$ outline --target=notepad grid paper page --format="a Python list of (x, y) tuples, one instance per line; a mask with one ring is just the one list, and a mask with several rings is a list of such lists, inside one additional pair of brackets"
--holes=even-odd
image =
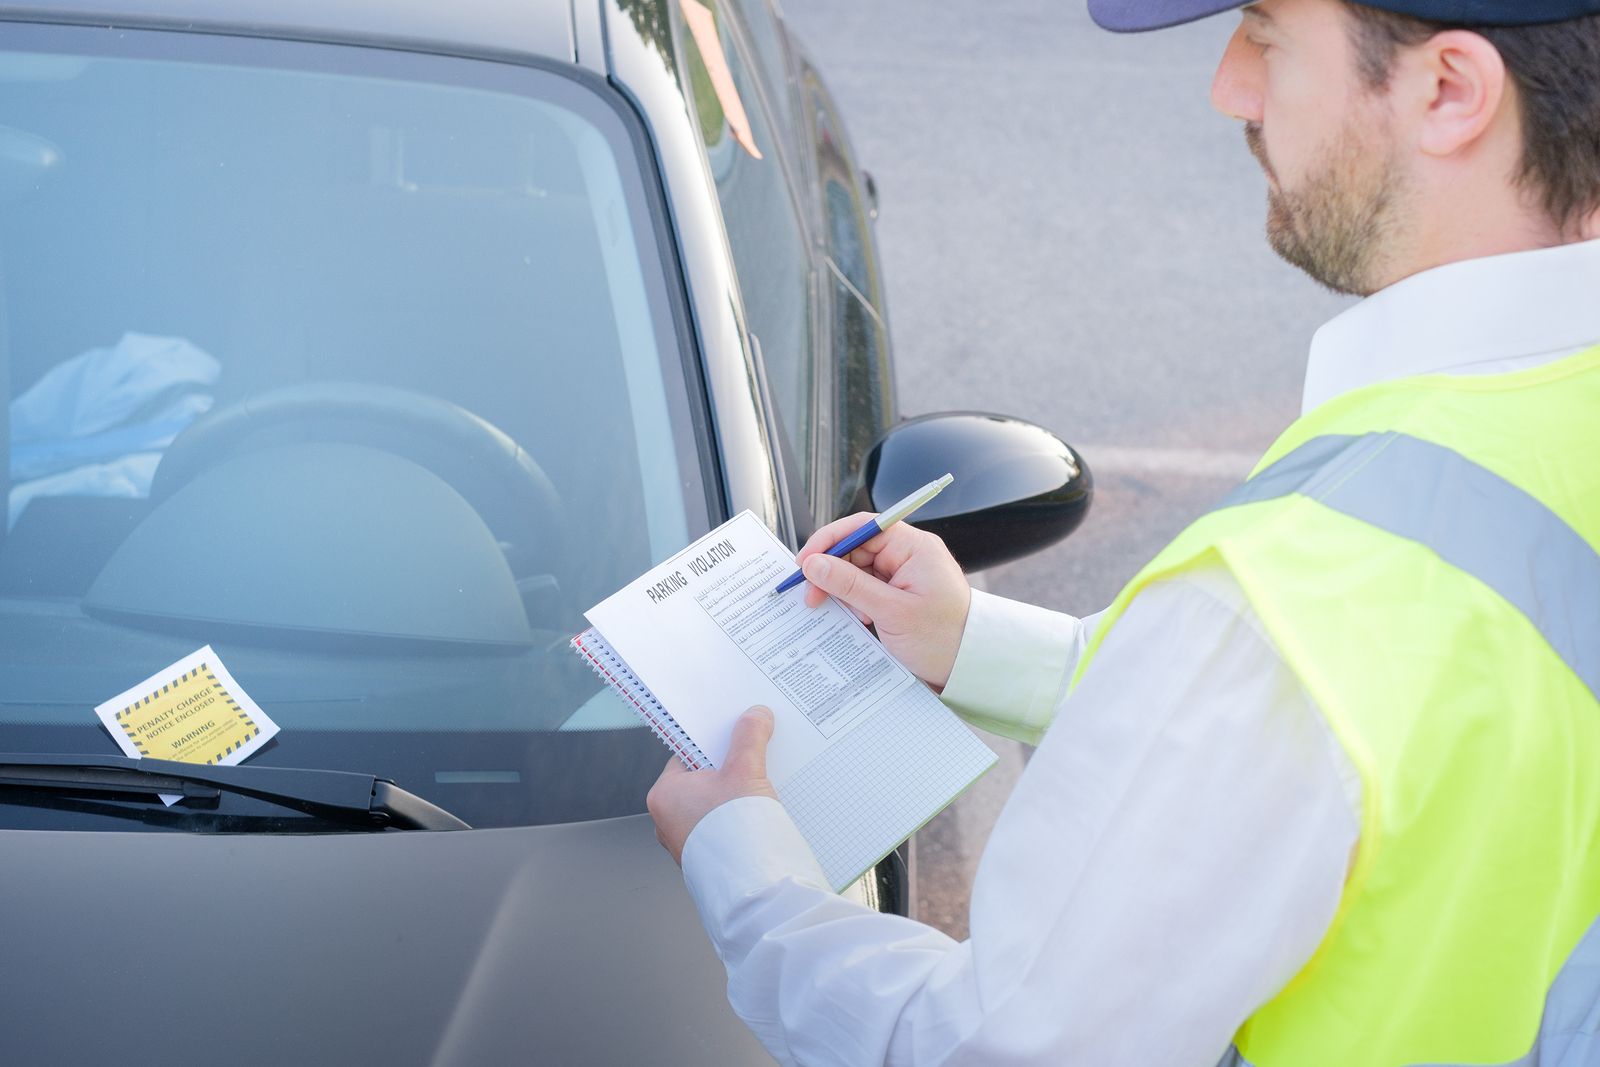
[(776, 787), (782, 802), (811, 847), (831, 886), (840, 891), (997, 761), (995, 755), (922, 685), (913, 683), (829, 748), (824, 756), (813, 760)]

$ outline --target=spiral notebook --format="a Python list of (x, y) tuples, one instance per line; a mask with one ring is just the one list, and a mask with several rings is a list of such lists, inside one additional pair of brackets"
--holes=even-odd
[(773, 589), (794, 567), (792, 554), (751, 512), (743, 512), (585, 613), (592, 627), (572, 639), (572, 645), (688, 768), (716, 767), (725, 756), (734, 722), (752, 704), (765, 704), (774, 711), (775, 729), (767, 768), (776, 790), (836, 892), (846, 887), (962, 792), (997, 761), (993, 753), (910, 672), (890, 656), (850, 611), (831, 599), (815, 610), (804, 605), (804, 585), (777, 595)]
[(591, 628), (571, 639), (572, 646), (589, 661), (592, 669), (627, 701), (632, 709), (667, 747), (692, 771), (711, 766), (699, 748), (596, 630)]

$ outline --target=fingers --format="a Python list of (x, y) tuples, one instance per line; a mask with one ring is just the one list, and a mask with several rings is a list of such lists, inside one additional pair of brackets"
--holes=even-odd
[(907, 526), (904, 535), (891, 540), (877, 553), (872, 561), (872, 568), (881, 576), (887, 579), (895, 575), (904, 564), (923, 547), (923, 532)]
[(748, 778), (766, 778), (766, 750), (774, 731), (774, 717), (770, 709), (758, 705), (745, 712), (734, 726), (727, 755), (723, 768), (725, 772)]
[(824, 555), (814, 555), (805, 560), (802, 567), (806, 580), (819, 590), (837, 598), (856, 611), (870, 618), (882, 619), (887, 611), (891, 616), (909, 594), (893, 588), (878, 578), (845, 561)]
[[(887, 581), (893, 576), (893, 569), (887, 569), (878, 561), (884, 558), (863, 547), (854, 550), (845, 558), (849, 563), (863, 570), (873, 573), (879, 578)], [(809, 608), (817, 608), (828, 598), (828, 594), (814, 585), (807, 582), (804, 600)], [(870, 625), (872, 620), (860, 610), (852, 607), (851, 612), (865, 624)], [(884, 539), (888, 535), (881, 535), (873, 541)]]
[(664, 799), (670, 791), (669, 782), (686, 770), (676, 756), (671, 756), (668, 760), (661, 773), (646, 795), (646, 806), (656, 824), (656, 839), (665, 847), (669, 846), (661, 828), (661, 811)]
[[(828, 593), (814, 585), (806, 583), (804, 599), (808, 608), (815, 609), (821, 606), (823, 602), (829, 599)], [(844, 608), (865, 626), (873, 626), (873, 619), (861, 610), (845, 603)]]
[(858, 512), (851, 515), (837, 519), (815, 531), (802, 547), (796, 558), (800, 562), (810, 555), (826, 551), (852, 533), (875, 515), (868, 512)]
[(836, 519), (825, 526), (819, 526), (818, 531), (807, 538), (805, 544), (800, 545), (800, 555), (816, 552), (826, 552), (851, 534), (856, 533), (864, 522), (876, 516), (871, 512), (858, 512)]

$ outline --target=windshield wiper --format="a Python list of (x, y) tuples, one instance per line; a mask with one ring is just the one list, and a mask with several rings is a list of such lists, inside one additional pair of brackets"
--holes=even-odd
[(26, 754), (0, 753), (0, 786), (116, 793), (165, 794), (212, 801), (225, 792), (255, 797), (322, 817), (409, 829), (440, 830), (471, 829), (466, 822), (390, 781), (371, 775), (345, 771), (248, 766), (214, 766), (153, 759), (73, 754)]

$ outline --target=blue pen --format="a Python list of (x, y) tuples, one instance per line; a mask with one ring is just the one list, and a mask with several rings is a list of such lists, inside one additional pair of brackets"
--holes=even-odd
[[(893, 524), (904, 519), (930, 501), (953, 481), (953, 474), (947, 474), (917, 490), (863, 525), (827, 551), (830, 556), (843, 557)], [(777, 586), (774, 592), (781, 593), (796, 586), (804, 580), (803, 571), (798, 569)]]

